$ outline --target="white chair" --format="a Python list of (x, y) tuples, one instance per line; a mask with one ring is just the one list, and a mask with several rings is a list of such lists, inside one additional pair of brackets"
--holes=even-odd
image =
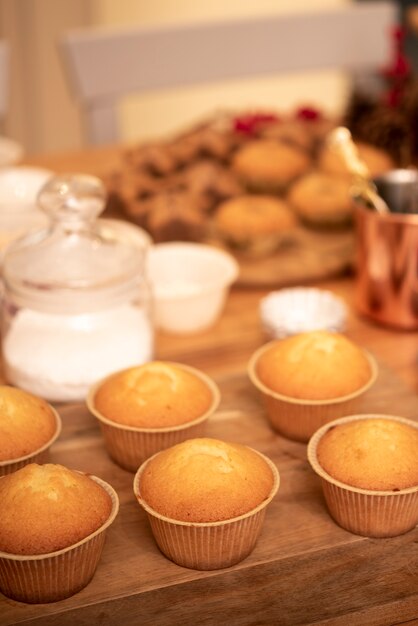
[(337, 8), (305, 13), (285, 14), (248, 19), (147, 28), (113, 29), (91, 29), (67, 32), (60, 41), (64, 64), (73, 93), (83, 112), (88, 141), (95, 144), (112, 143), (118, 141), (117, 103), (120, 98), (128, 94), (216, 81), (290, 72), (334, 68), (342, 68), (352, 71), (376, 68), (387, 60), (390, 43), (389, 30), (395, 19), (395, 5), (391, 2), (373, 2), (362, 4), (355, 3)]
[(9, 55), (10, 51), (8, 42), (4, 40), (0, 40), (0, 119), (2, 122), (5, 117), (7, 109), (8, 104), (9, 86)]

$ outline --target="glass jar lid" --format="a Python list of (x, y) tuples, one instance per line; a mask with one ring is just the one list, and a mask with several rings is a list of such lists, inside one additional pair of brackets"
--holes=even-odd
[(3, 279), (5, 288), (11, 292), (17, 305), (51, 312), (68, 314), (94, 311), (118, 304), (132, 297), (143, 280), (145, 250), (149, 241), (146, 234), (139, 228), (117, 220), (96, 219), (104, 209), (106, 198), (104, 187), (100, 179), (79, 173), (52, 177), (39, 192), (38, 199), (39, 206), (48, 216), (50, 223), (48, 228), (28, 235), (15, 242), (7, 249), (3, 262)]

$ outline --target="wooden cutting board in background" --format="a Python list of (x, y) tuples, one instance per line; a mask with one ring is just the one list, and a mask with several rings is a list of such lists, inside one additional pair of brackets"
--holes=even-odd
[(332, 230), (314, 230), (301, 227), (293, 240), (285, 245), (274, 254), (261, 258), (249, 258), (238, 254), (234, 255), (238, 262), (240, 267), (238, 282), (241, 286), (268, 288), (290, 286), (334, 277), (343, 274), (352, 267), (354, 259), (354, 233), (352, 229)]

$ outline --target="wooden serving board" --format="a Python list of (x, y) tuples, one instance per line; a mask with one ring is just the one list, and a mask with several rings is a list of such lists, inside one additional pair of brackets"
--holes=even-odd
[[(132, 489), (133, 475), (119, 468), (107, 456), (96, 421), (83, 406), (66, 407), (61, 410), (64, 426), (62, 434), (51, 450), (51, 460), (100, 476), (112, 484), (119, 494), (121, 505), (117, 519), (109, 531), (104, 551), (95, 576), (86, 588), (71, 598), (54, 604), (33, 606), (18, 603), (0, 596), (0, 621), (1, 625), (22, 624), (34, 626), (77, 626), (97, 624), (149, 625), (272, 624), (280, 626), (297, 624), (378, 625), (398, 623), (413, 619), (418, 614), (418, 528), (400, 537), (389, 539), (369, 539), (351, 534), (336, 525), (327, 513), (319, 481), (306, 461), (306, 445), (284, 439), (269, 427), (257, 396), (245, 374), (239, 373), (218, 380), (222, 396), (220, 408), (208, 423), (207, 435), (253, 446), (268, 455), (278, 466), (281, 476), (280, 490), (268, 509), (262, 533), (253, 553), (241, 563), (231, 568), (209, 572), (200, 572), (179, 567), (165, 558), (155, 545), (144, 513), (135, 500)], [(395, 414), (416, 418), (417, 398), (389, 370), (382, 368), (376, 385), (368, 397), (367, 412)]]
[(250, 259), (239, 255), (235, 255), (240, 267), (238, 284), (248, 287), (263, 287), (268, 288), (289, 286), (331, 278), (341, 275), (353, 266), (354, 256), (354, 233), (352, 229), (344, 229), (317, 230), (300, 227), (294, 239), (273, 254), (259, 259)]

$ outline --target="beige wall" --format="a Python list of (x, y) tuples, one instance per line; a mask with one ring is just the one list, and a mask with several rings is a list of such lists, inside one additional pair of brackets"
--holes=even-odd
[[(12, 48), (11, 83), (9, 110), (3, 129), (3, 133), (22, 142), (28, 153), (51, 152), (78, 148), (83, 142), (79, 112), (68, 91), (56, 44), (61, 32), (74, 27), (94, 25), (126, 25), (206, 19), (219, 19), (226, 16), (249, 16), (261, 13), (313, 10), (328, 6), (346, 4), (348, 0), (225, 0), (213, 0), (209, 3), (195, 0), (0, 0), (0, 35), (9, 39)], [(341, 109), (346, 94), (346, 81), (337, 72), (280, 78), (276, 80), (255, 80), (219, 86), (202, 87), (129, 98), (121, 107), (123, 141), (132, 141), (172, 131), (222, 107), (231, 108), (272, 108), (276, 110), (287, 110), (297, 104), (308, 102), (324, 107), (332, 113)]]

